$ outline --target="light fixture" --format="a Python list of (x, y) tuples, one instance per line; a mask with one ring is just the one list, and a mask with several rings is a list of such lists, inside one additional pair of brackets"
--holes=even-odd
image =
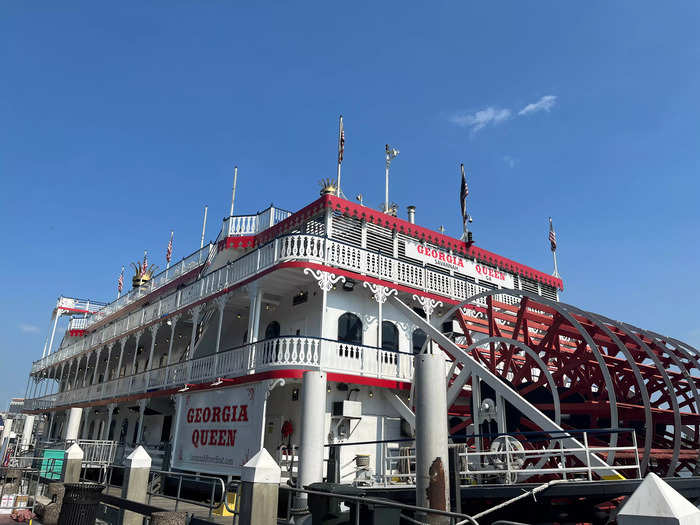
[(166, 322), (167, 327), (168, 326), (172, 326), (172, 322), (169, 318)]
[(184, 392), (188, 391), (190, 386), (189, 384), (185, 384), (183, 388), (179, 389), (178, 392)]
[(236, 315), (236, 317), (237, 319), (241, 319), (241, 315), (240, 313)]
[(373, 390), (372, 392), (370, 389), (368, 396), (370, 397), (368, 398), (373, 398), (374, 396)]
[(327, 392), (330, 393), (331, 391), (331, 387), (329, 384), (327, 387)]
[(353, 290), (355, 286), (355, 281), (351, 279), (346, 279), (342, 286), (344, 291), (353, 291)]

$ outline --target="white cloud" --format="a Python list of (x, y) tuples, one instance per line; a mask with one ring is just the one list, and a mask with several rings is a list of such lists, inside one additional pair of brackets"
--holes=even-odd
[(549, 112), (557, 102), (557, 96), (551, 95), (547, 95), (540, 98), (537, 102), (528, 104), (521, 110), (518, 113), (519, 116), (523, 116), (543, 111)]
[(471, 128), (472, 133), (476, 133), (487, 125), (496, 125), (508, 120), (511, 116), (511, 110), (503, 108), (488, 107), (472, 114), (460, 113), (453, 115), (449, 120), (458, 126)]
[(509, 155), (504, 155), (503, 160), (506, 164), (508, 167), (512, 168), (517, 164), (518, 160), (514, 158)]
[(26, 324), (22, 323), (18, 326), (20, 330), (21, 331), (25, 333), (38, 333), (40, 328), (36, 326), (31, 324)]

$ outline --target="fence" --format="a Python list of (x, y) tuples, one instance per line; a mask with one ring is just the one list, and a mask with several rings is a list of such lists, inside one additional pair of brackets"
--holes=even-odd
[[(544, 479), (583, 480), (593, 481), (597, 472), (608, 472), (602, 476), (606, 479), (620, 479), (620, 473), (630, 473), (635, 478), (642, 478), (635, 431), (630, 429), (592, 429), (588, 430), (553, 432), (526, 432), (518, 434), (474, 435), (466, 438), (481, 438), (490, 442), (488, 450), (479, 450), (468, 444), (450, 444), (449, 448), (454, 450), (458, 459), (460, 485), (465, 486), (490, 482), (510, 484), (526, 481)], [(383, 447), (383, 469), (376, 476), (379, 483), (385, 485), (415, 485), (415, 445), (402, 446), (384, 442)], [(628, 434), (630, 446), (603, 446), (591, 445), (591, 436), (598, 436), (613, 433)], [(592, 463), (591, 458), (597, 456), (612, 460), (614, 453), (628, 461), (611, 461), (607, 467)], [(581, 447), (563, 447), (563, 438), (581, 436)]]

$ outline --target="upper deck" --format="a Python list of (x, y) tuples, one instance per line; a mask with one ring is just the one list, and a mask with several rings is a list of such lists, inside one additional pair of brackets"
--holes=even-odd
[(84, 336), (32, 364), (33, 374), (121, 337), (125, 334), (146, 326), (267, 272), (292, 266), (302, 266), (347, 271), (349, 276), (367, 276), (408, 291), (455, 303), (488, 289), (509, 288), (528, 290), (553, 299), (557, 299), (557, 290), (562, 288), (561, 280), (475, 246), (383, 213), (331, 195), (325, 195), (293, 214), (271, 207), (257, 215), (226, 217), (217, 242), (204, 247), (154, 277), (147, 285), (136, 288), (88, 317), (80, 327), (86, 331)]

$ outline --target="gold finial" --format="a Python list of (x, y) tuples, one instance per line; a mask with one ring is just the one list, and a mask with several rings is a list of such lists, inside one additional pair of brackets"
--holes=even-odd
[(328, 194), (335, 195), (337, 187), (335, 181), (331, 179), (322, 179), (319, 183), (321, 186), (320, 195), (326, 195)]
[(132, 284), (134, 288), (136, 288), (150, 281), (154, 274), (157, 267), (156, 265), (148, 265), (147, 252), (144, 252), (144, 257), (143, 262), (131, 263), (131, 264), (135, 271), (135, 274), (132, 279)]

